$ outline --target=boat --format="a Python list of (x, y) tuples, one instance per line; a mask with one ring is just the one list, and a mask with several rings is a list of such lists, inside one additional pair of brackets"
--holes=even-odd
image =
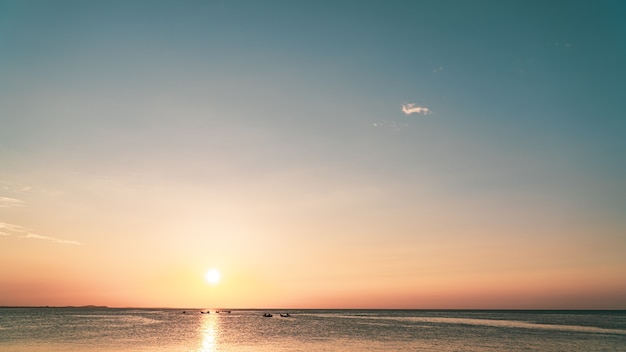
[(281, 312), (280, 317), (290, 317), (292, 316), (288, 313), (282, 314)]
[(263, 317), (273, 317), (273, 315), (269, 313), (265, 313), (264, 312)]

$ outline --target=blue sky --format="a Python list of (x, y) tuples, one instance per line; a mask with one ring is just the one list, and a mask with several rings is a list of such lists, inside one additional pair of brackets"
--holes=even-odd
[[(80, 242), (86, 248), (107, 242), (113, 252), (133, 233), (131, 247), (158, 246), (149, 233), (160, 239), (185, 222), (178, 238), (161, 242), (195, 247), (205, 241), (242, 245), (261, 236), (205, 216), (200, 209), (259, 226), (269, 248), (302, 251), (311, 262), (318, 252), (306, 250), (311, 243), (353, 253), (350, 263), (360, 263), (359, 255), (379, 246), (387, 258), (403, 252), (397, 264), (389, 264), (407, 283), (420, 274), (413, 259), (422, 243), (444, 248), (451, 243), (467, 244), (467, 252), (491, 248), (495, 263), (512, 250), (510, 270), (530, 267), (515, 258), (534, 257), (533, 248), (552, 248), (538, 255), (536, 271), (601, 267), (612, 273), (626, 273), (626, 262), (619, 258), (626, 246), (626, 128), (621, 103), (626, 81), (626, 6), (620, 1), (473, 1), (131, 1), (94, 2), (72, 1), (0, 1), (0, 201), (0, 223), (5, 224), (4, 250), (22, 249), (25, 234), (36, 232), (42, 238)], [(155, 229), (150, 217), (170, 218), (171, 225)], [(366, 277), (355, 266), (344, 269), (346, 277)], [(403, 114), (402, 106), (423, 108), (412, 114)], [(476, 263), (477, 276), (485, 268)], [(192, 223), (203, 229), (183, 227)]]

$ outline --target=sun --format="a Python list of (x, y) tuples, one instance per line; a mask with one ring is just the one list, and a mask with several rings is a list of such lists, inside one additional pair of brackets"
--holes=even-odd
[(209, 270), (208, 270), (205, 275), (205, 279), (209, 284), (214, 285), (218, 283), (220, 281), (221, 275), (218, 269), (214, 268), (213, 268)]

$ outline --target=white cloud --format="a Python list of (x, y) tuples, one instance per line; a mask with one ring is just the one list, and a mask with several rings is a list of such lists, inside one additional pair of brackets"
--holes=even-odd
[(19, 236), (22, 238), (37, 239), (51, 240), (50, 239), (52, 238), (45, 236), (43, 236), (31, 233), (29, 233), (23, 236)]
[(24, 205), (23, 201), (22, 201), (18, 199), (6, 197), (0, 197), (0, 208), (17, 207), (22, 206)]
[(0, 222), (0, 231), (4, 230), (9, 232), (13, 232), (22, 233), (27, 232), (29, 231), (22, 227), (21, 226)]
[(56, 243), (63, 244), (78, 245), (82, 245), (79, 241), (69, 240), (60, 239), (52, 237), (40, 235), (33, 233), (28, 229), (21, 226), (0, 222), (0, 235), (5, 236), (14, 236), (19, 238), (32, 239), (44, 240), (49, 241)]
[(431, 113), (430, 109), (429, 109), (425, 107), (417, 106), (413, 103), (408, 103), (410, 104), (403, 104), (402, 107), (402, 112), (406, 115), (417, 114), (421, 114), (425, 115)]
[(14, 193), (24, 193), (33, 191), (33, 187), (25, 185), (11, 183), (9, 182), (0, 180), (0, 190), (1, 190)]
[(36, 239), (52, 241), (53, 242), (62, 244), (66, 244), (81, 245), (81, 243), (77, 241), (69, 240), (64, 240), (46, 236), (44, 236), (32, 233), (29, 233), (23, 236), (20, 236), (21, 238)]

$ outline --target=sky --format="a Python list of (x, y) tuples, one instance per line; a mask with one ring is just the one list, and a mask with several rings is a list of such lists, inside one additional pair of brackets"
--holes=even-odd
[[(115, 307), (299, 308), (413, 308), (626, 309), (626, 123), (622, 106), (626, 89), (626, 3), (617, 1), (78, 1), (0, 0), (0, 305), (105, 305)], [(222, 274), (218, 283), (206, 283), (205, 273), (213, 267)]]

